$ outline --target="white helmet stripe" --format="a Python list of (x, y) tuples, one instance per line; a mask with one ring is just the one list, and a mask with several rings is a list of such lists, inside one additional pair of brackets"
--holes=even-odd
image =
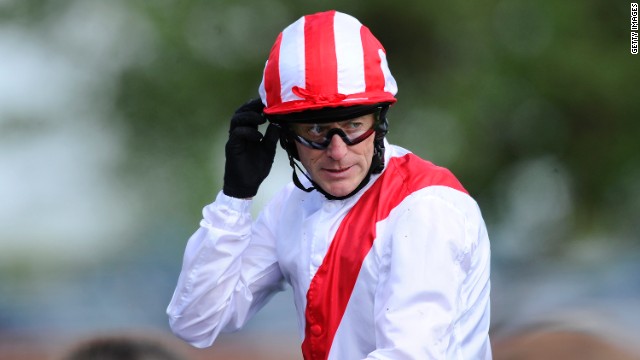
[(379, 49), (378, 52), (381, 59), (381, 69), (384, 75), (385, 83), (384, 87), (384, 91), (394, 94), (396, 94), (398, 90), (397, 84), (394, 78), (390, 72), (387, 61), (385, 52), (381, 49)]
[(281, 98), (283, 102), (302, 99), (292, 92), (292, 87), (297, 86), (303, 88), (305, 87), (305, 47), (304, 30), (305, 22), (304, 17), (299, 21), (295, 22), (285, 29), (282, 33), (282, 39), (279, 60), (279, 68), (281, 84)]
[(389, 70), (383, 46), (372, 34), (369, 29), (352, 16), (332, 10), (304, 16), (285, 28), (279, 35), (270, 52), (269, 59), (266, 64), (259, 90), (267, 114), (285, 114), (300, 111), (339, 106), (366, 105), (381, 103), (395, 103), (396, 84)]
[(267, 100), (267, 92), (265, 88), (265, 82), (267, 66), (269, 64), (269, 60), (265, 61), (265, 66), (263, 72), (263, 76), (261, 82), (259, 86), (259, 94), (265, 105), (265, 106), (269, 106), (270, 105)]
[(366, 88), (364, 68), (364, 59), (362, 43), (360, 32), (362, 25), (349, 16), (345, 14), (337, 12), (334, 18), (334, 31), (338, 72), (337, 74), (338, 84), (337, 83), (338, 92), (344, 94), (359, 93), (364, 92)]

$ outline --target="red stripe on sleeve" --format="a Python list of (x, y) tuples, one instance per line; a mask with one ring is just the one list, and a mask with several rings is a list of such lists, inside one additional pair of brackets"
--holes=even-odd
[(337, 94), (337, 60), (335, 46), (334, 26), (335, 10), (321, 13), (305, 16), (305, 67), (306, 71), (305, 76), (305, 86), (306, 90), (313, 94)]
[(409, 195), (417, 190), (430, 186), (437, 185), (447, 186), (462, 192), (467, 192), (449, 170), (434, 165), (412, 154), (408, 154), (399, 158), (392, 158), (386, 169), (373, 185), (366, 191), (342, 221), (322, 263), (312, 280), (307, 295), (305, 338), (302, 345), (304, 360), (327, 360), (334, 337), (345, 311), (364, 260), (371, 248), (376, 237), (376, 223), (388, 217), (389, 213)]

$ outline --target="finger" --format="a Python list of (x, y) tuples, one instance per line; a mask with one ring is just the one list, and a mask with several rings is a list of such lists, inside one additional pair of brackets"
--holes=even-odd
[(249, 127), (257, 129), (259, 124), (260, 125), (267, 121), (264, 117), (257, 113), (251, 112), (247, 112), (243, 113), (237, 114), (232, 117), (230, 125), (230, 131), (238, 127)]
[(262, 113), (264, 108), (264, 104), (263, 104), (261, 99), (260, 98), (256, 98), (251, 100), (250, 100), (241, 106), (236, 110), (236, 113), (247, 112), (251, 112)]
[(240, 139), (253, 142), (259, 142), (264, 136), (256, 129), (251, 127), (241, 126), (230, 131), (230, 137), (237, 138), (235, 139)]
[(271, 154), (275, 154), (276, 147), (280, 136), (280, 127), (272, 123), (270, 123), (267, 128), (264, 136), (262, 140), (262, 143), (265, 151), (269, 152)]
[(277, 125), (273, 123), (269, 123), (269, 126), (267, 126), (267, 129), (264, 134), (264, 141), (270, 143), (277, 143), (280, 138), (280, 126)]

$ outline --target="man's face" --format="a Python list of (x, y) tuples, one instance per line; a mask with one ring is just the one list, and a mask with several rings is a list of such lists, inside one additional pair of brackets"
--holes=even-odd
[[(372, 133), (362, 141), (353, 145), (347, 145), (339, 135), (335, 134), (331, 135), (330, 141), (326, 149), (314, 149), (296, 142), (297, 151), (301, 162), (312, 178), (321, 188), (330, 194), (337, 197), (348, 195), (359, 185), (366, 176), (370, 168), (374, 151), (374, 133)], [(329, 130), (333, 128), (340, 127), (348, 136), (350, 130), (356, 133), (355, 128), (361, 126), (366, 130), (372, 127), (375, 119), (372, 113), (361, 117), (338, 123), (331, 123), (321, 124), (321, 130), (311, 124), (293, 124), (294, 131), (300, 135)]]

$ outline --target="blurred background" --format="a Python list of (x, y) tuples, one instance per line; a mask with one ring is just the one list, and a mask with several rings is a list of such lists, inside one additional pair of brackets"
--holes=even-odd
[[(495, 359), (638, 359), (640, 339), (640, 121), (640, 56), (630, 54), (630, 3), (622, 1), (487, 0), (469, 1), (368, 0), (308, 2), (288, 0), (155, 0), (0, 0), (0, 359), (51, 359), (80, 341), (105, 334), (133, 333), (156, 337), (193, 359), (301, 359), (290, 291), (280, 294), (242, 332), (223, 336), (212, 349), (194, 350), (170, 336), (165, 311), (178, 276), (185, 242), (199, 224), (201, 208), (213, 200), (221, 186), (228, 118), (239, 105), (256, 95), (265, 60), (278, 32), (304, 14), (333, 8), (354, 15), (372, 30), (385, 46), (391, 70), (399, 84), (398, 102), (391, 110), (389, 140), (452, 170), (481, 205), (492, 242), (492, 337)], [(255, 211), (290, 178), (290, 169), (281, 148), (272, 172), (255, 201)]]

